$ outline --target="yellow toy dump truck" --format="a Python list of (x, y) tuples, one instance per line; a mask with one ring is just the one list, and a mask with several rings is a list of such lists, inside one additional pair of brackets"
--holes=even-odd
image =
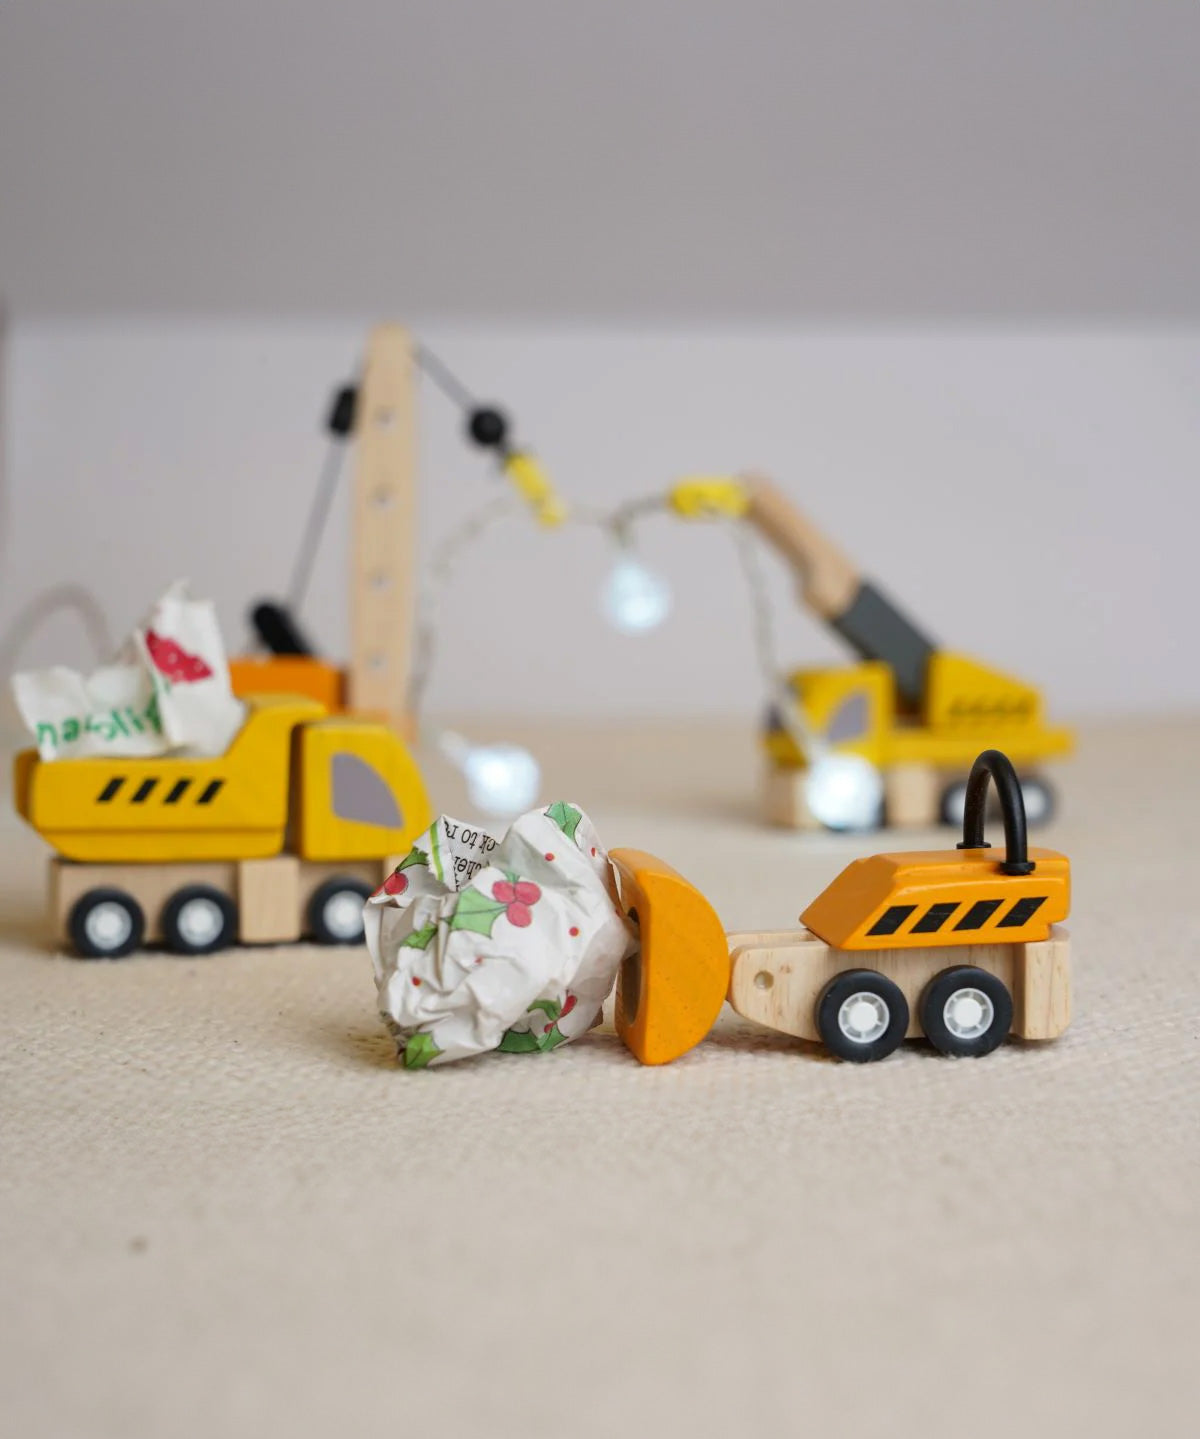
[(321, 943), (353, 943), (362, 939), (362, 904), (433, 817), (420, 773), (403, 740), (383, 723), (329, 714), (319, 702), (274, 694), (248, 699), (246, 720), (225, 754), (215, 757), (87, 758), (44, 761), (31, 749), (15, 759), (14, 790), (17, 810), (58, 853), (51, 861), (51, 907), (57, 930), (85, 958), (118, 958), (155, 941), (180, 954), (203, 954), (237, 943), (293, 941), (307, 935)]
[[(854, 862), (800, 915), (805, 929), (780, 933), (725, 934), (709, 902), (669, 866), (636, 850), (613, 850), (624, 907), (641, 929), (641, 951), (625, 962), (618, 981), (615, 1024), (624, 1042), (642, 1063), (659, 1064), (677, 1058), (708, 1034), (726, 998), (737, 1013), (783, 1033), (821, 1042), (840, 1059), (862, 1062), (885, 1058), (907, 1037), (923, 1036), (944, 1055), (977, 1056), (989, 1053), (1010, 1034), (1029, 1040), (1055, 1039), (1069, 1022), (1069, 943), (1061, 924), (1069, 910), (1069, 861), (1054, 850), (1028, 850), (1021, 788), (1010, 760), (995, 750), (979, 755), (967, 782), (963, 843), (954, 850), (874, 855)], [(1006, 849), (988, 849), (983, 832), (989, 777), (994, 777), (1004, 812)]]

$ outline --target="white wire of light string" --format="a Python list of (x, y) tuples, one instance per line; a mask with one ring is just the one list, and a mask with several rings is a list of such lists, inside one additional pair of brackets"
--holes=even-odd
[[(438, 648), (437, 617), (442, 597), (462, 556), (498, 524), (526, 513), (523, 501), (511, 494), (479, 508), (451, 530), (434, 551), (419, 605), (413, 674), (409, 692), (411, 713), (419, 714), (434, 667)], [(755, 537), (741, 519), (720, 517), (734, 545), (749, 595), (756, 660), (765, 685), (769, 705), (804, 753), (813, 754), (820, 744), (795, 704), (791, 689), (777, 656), (775, 618)], [(669, 497), (663, 493), (622, 503), (611, 511), (579, 506), (569, 510), (563, 524), (601, 530), (621, 550), (633, 549), (635, 525), (652, 516), (671, 513)]]
[(0, 709), (0, 734), (7, 745), (13, 746), (26, 740), (25, 728), (18, 718), (8, 684), (17, 669), (21, 654), (42, 625), (60, 611), (72, 611), (76, 613), (91, 645), (97, 666), (109, 661), (114, 653), (110, 630), (102, 605), (92, 591), (76, 583), (67, 582), (51, 586), (36, 595), (19, 609), (0, 636), (0, 679), (5, 683), (5, 697)]
[[(717, 515), (730, 529), (750, 596), (757, 657), (771, 710), (802, 751), (814, 757), (821, 743), (795, 703), (791, 688), (776, 658), (773, 614), (757, 549), (746, 525), (738, 517)], [(496, 523), (519, 512), (521, 505), (513, 496), (475, 512), (449, 533), (433, 557), (429, 579), (419, 606), (414, 668), (409, 690), (410, 712), (418, 714), (431, 673), (436, 649), (435, 616), (439, 599), (457, 558)], [(608, 533), (618, 550), (633, 551), (635, 524), (653, 514), (670, 512), (669, 495), (659, 494), (623, 503), (608, 513), (588, 507), (570, 507), (563, 523), (597, 528)], [(417, 345), (415, 355), (419, 367), (449, 402), (467, 416), (478, 404), (473, 392), (427, 343)]]
[[(414, 716), (419, 714), (433, 669), (438, 647), (436, 616), (444, 593), (462, 556), (499, 523), (527, 513), (524, 500), (515, 495), (506, 495), (475, 510), (447, 533), (433, 553), (419, 603), (413, 670), (409, 688), (409, 707)], [(632, 526), (638, 518), (667, 509), (666, 496), (656, 497), (625, 503), (609, 513), (583, 506), (570, 510), (562, 523), (562, 529), (570, 525), (598, 529), (609, 534), (617, 545), (628, 548), (632, 541)]]

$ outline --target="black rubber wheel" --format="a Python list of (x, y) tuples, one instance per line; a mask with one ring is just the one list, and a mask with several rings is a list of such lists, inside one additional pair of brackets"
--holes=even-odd
[(117, 888), (99, 887), (83, 894), (74, 904), (69, 914), (67, 928), (74, 948), (81, 957), (89, 959), (116, 959), (124, 957), (141, 947), (145, 932), (145, 918), (141, 907), (131, 895)]
[(1054, 789), (1041, 775), (1022, 775), (1020, 779), (1028, 826), (1038, 826), (1048, 823), (1054, 816), (1057, 805), (1057, 797)]
[(1008, 989), (998, 977), (984, 970), (969, 966), (958, 966), (944, 970), (931, 980), (920, 1001), (920, 1021), (926, 1037), (943, 1054), (964, 1057), (979, 1057), (989, 1053), (1001, 1044), (1011, 1029), (1013, 1017), (1013, 1001)]
[(336, 875), (319, 886), (312, 895), (307, 910), (308, 930), (312, 938), (321, 944), (350, 945), (362, 943), (364, 936), (362, 906), (374, 891), (357, 878)]
[(910, 1022), (909, 1008), (904, 995), (894, 982), (875, 971), (863, 969), (847, 971), (836, 976), (822, 992), (816, 1008), (816, 1024), (824, 1044), (837, 1057), (853, 1062), (870, 1062), (885, 1058), (897, 1048), (904, 1038)]
[(187, 885), (175, 892), (165, 906), (162, 918), (163, 942), (170, 951), (183, 955), (197, 955), (208, 954), (234, 945), (237, 941), (237, 909), (232, 899), (217, 888), (206, 885)]

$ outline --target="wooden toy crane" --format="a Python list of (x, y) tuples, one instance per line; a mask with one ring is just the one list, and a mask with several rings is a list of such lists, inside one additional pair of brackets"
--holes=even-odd
[[(232, 685), (238, 695), (285, 692), (314, 698), (329, 707), (379, 719), (410, 738), (416, 726), (409, 695), (414, 664), (417, 602), (417, 383), (419, 369), (464, 413), (468, 441), (492, 455), (539, 524), (550, 528), (561, 523), (566, 513), (536, 457), (512, 443), (508, 418), (497, 407), (477, 404), (459, 380), (400, 324), (376, 326), (369, 337), (359, 382), (337, 391), (327, 426), (338, 443), (324, 474), (303, 540), (287, 603), (260, 602), (251, 617), (268, 654), (239, 658), (231, 662)], [(344, 670), (314, 656), (296, 618), (338, 479), (341, 441), (355, 439), (350, 563), (350, 660)]]
[(345, 671), (313, 655), (286, 608), (259, 604), (254, 620), (271, 654), (238, 658), (230, 664), (235, 693), (291, 692), (317, 699), (328, 707), (374, 716), (406, 734), (411, 727), (407, 698), (413, 655), (416, 596), (416, 357), (410, 334), (398, 324), (379, 325), (369, 336), (359, 384), (339, 391), (330, 420), (330, 431), (344, 439), (352, 434), (356, 442), (352, 488), (352, 537), (349, 569), (351, 638), (349, 663)]
[(383, 326), (371, 334), (356, 405), (357, 460), (354, 474), (351, 577), (351, 652), (346, 697), (349, 709), (379, 714), (398, 727), (408, 728), (407, 695), (412, 662), (416, 599), (416, 417), (414, 353), (408, 334), (398, 326)]
[[(856, 566), (774, 483), (759, 474), (728, 479), (682, 481), (669, 496), (670, 507), (684, 519), (729, 516), (750, 525), (782, 558), (795, 575), (800, 602), (848, 644), (858, 662), (850, 666), (800, 670), (787, 676), (789, 698), (805, 731), (829, 747), (862, 756), (880, 771), (884, 784), (884, 821), (891, 826), (962, 822), (968, 769), (981, 744), (1000, 744), (1019, 769), (1024, 801), (1032, 821), (1047, 821), (1053, 808), (1053, 792), (1038, 771), (1040, 764), (1071, 752), (1072, 732), (1046, 723), (1042, 696), (1036, 688), (965, 655), (941, 648)], [(796, 828), (819, 827), (806, 799), (805, 773), (812, 758), (777, 708), (770, 716), (763, 742), (768, 757), (764, 805), (769, 822)]]

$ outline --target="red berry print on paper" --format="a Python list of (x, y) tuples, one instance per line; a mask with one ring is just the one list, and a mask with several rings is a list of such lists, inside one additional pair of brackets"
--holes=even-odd
[(382, 885), (375, 893), (384, 893), (390, 896), (398, 896), (404, 894), (409, 886), (409, 879), (402, 871), (417, 865), (428, 866), (428, 858), (425, 852), (418, 847), (414, 847), (391, 874), (386, 878)]
[(540, 887), (533, 882), (515, 880), (497, 881), (492, 888), (493, 898), (505, 907), (506, 919), (517, 928), (526, 928), (532, 923), (532, 906), (540, 900), (542, 893)]
[(494, 883), (489, 895), (471, 886), (460, 892), (455, 910), (449, 922), (450, 931), (468, 930), (491, 937), (495, 921), (503, 915), (516, 928), (527, 928), (532, 922), (532, 909), (542, 897), (542, 891), (536, 883), (520, 879), (519, 874), (510, 872), (505, 879)]
[(156, 669), (168, 679), (178, 683), (189, 683), (213, 677), (212, 670), (202, 658), (183, 649), (175, 640), (158, 635), (153, 629), (146, 630), (145, 641), (147, 650)]

